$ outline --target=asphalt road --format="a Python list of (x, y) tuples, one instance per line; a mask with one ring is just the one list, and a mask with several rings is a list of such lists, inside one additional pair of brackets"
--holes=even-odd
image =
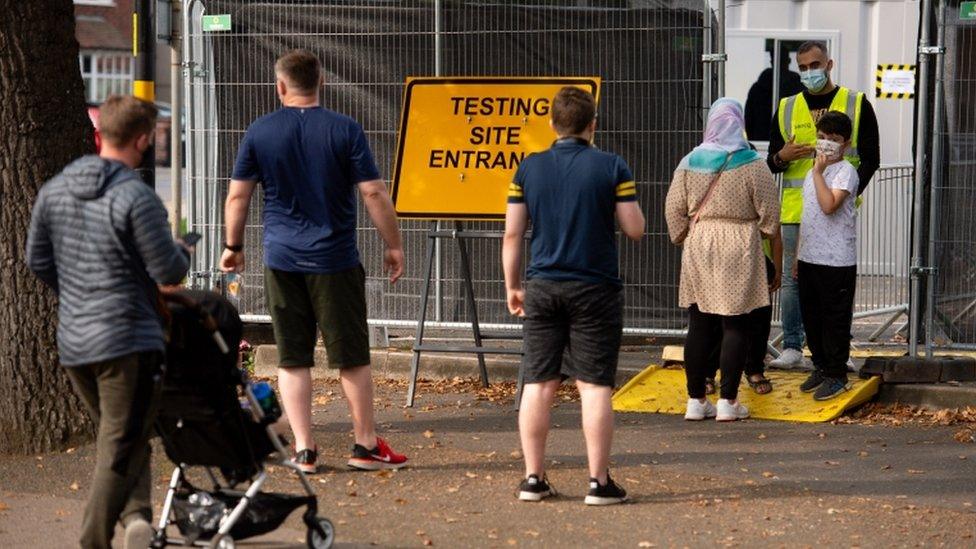
[[(411, 456), (411, 468), (390, 474), (353, 472), (344, 469), (344, 459), (352, 443), (345, 404), (334, 381), (316, 381), (315, 427), (327, 469), (312, 479), (319, 492), (320, 511), (337, 525), (338, 547), (577, 546), (651, 547), (760, 546), (806, 546), (885, 547), (922, 546), (976, 547), (976, 445), (953, 440), (961, 426), (942, 427), (818, 424), (745, 421), (734, 424), (689, 423), (676, 416), (619, 414), (612, 475), (631, 493), (632, 503), (606, 508), (588, 508), (582, 503), (587, 481), (577, 401), (563, 400), (553, 414), (549, 476), (560, 497), (537, 504), (518, 502), (513, 495), (521, 474), (515, 416), (503, 390), (476, 393), (471, 384), (443, 382), (421, 386), (416, 408), (403, 409), (403, 383), (385, 382), (379, 388), (377, 400), (384, 433), (393, 446)], [(0, 547), (65, 547), (74, 546), (92, 466), (93, 448), (87, 445), (67, 453), (0, 459)], [(300, 547), (305, 534), (296, 515), (281, 529), (250, 546)], [(172, 465), (157, 451), (154, 475), (158, 503)], [(298, 486), (285, 470), (275, 468), (271, 489), (294, 492)]]

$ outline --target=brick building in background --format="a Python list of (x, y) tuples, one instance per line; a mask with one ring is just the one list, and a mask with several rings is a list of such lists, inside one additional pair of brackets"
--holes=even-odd
[[(90, 114), (111, 94), (130, 94), (134, 75), (133, 40), (133, 0), (74, 0), (75, 9), (76, 37), (79, 43), (79, 66), (85, 86), (86, 100), (90, 106)], [(156, 162), (168, 166), (170, 154), (169, 148), (170, 108), (170, 48), (164, 44), (157, 44), (155, 97), (160, 113), (156, 134)], [(93, 114), (93, 123), (97, 118), (97, 114)]]

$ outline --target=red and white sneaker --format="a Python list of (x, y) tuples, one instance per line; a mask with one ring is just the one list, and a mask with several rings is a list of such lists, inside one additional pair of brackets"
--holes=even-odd
[(352, 457), (347, 462), (348, 466), (355, 469), (370, 471), (396, 469), (404, 467), (407, 461), (407, 457), (401, 454), (395, 453), (383, 439), (377, 437), (377, 445), (375, 449), (370, 450), (359, 444), (354, 445)]

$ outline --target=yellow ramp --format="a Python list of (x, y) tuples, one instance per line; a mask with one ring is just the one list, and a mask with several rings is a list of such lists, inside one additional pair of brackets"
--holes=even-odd
[[(771, 370), (765, 373), (773, 385), (773, 391), (766, 395), (756, 395), (743, 379), (738, 398), (749, 408), (752, 418), (800, 422), (825, 422), (839, 417), (844, 411), (868, 401), (876, 394), (880, 385), (880, 378), (874, 377), (868, 380), (862, 380), (852, 376), (852, 389), (840, 396), (824, 402), (815, 401), (810, 394), (801, 392), (798, 387), (808, 376), (808, 372), (800, 372)], [(638, 412), (684, 414), (687, 401), (686, 380), (683, 369), (662, 368), (652, 365), (636, 376), (615, 393), (613, 400), (613, 410), (621, 412)], [(710, 399), (714, 402), (719, 396), (710, 394)]]

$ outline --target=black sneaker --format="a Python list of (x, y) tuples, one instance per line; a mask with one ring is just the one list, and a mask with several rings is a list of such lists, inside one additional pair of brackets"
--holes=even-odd
[(309, 474), (313, 474), (317, 472), (317, 467), (316, 463), (317, 459), (317, 447), (314, 449), (305, 449), (298, 451), (291, 461), (303, 472)]
[(584, 501), (588, 505), (610, 505), (622, 503), (627, 500), (627, 496), (626, 491), (615, 483), (608, 474), (606, 484), (601, 486), (596, 478), (591, 478), (589, 482), (590, 489)]
[(815, 391), (823, 383), (825, 378), (819, 369), (814, 369), (809, 376), (800, 386), (800, 390), (805, 393), (809, 393)]
[(557, 495), (555, 491), (549, 484), (547, 478), (543, 477), (541, 481), (537, 475), (530, 475), (520, 483), (519, 488), (518, 499), (522, 501), (540, 501), (548, 497)]
[(845, 378), (831, 378), (827, 377), (817, 389), (813, 396), (814, 400), (821, 401), (832, 399), (840, 394), (849, 390), (848, 380)]

